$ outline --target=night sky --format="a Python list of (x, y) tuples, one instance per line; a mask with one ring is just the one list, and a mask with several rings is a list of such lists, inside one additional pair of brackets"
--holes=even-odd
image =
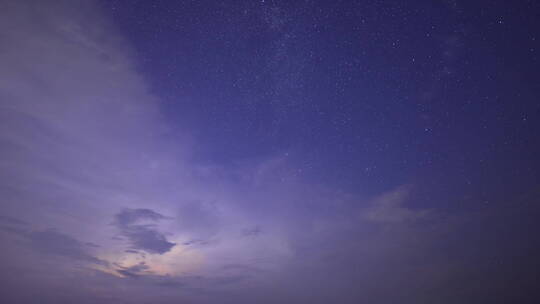
[(426, 1), (284, 1), (0, 0), (0, 303), (196, 303), (375, 303), (540, 303), (540, 135), (540, 1)]

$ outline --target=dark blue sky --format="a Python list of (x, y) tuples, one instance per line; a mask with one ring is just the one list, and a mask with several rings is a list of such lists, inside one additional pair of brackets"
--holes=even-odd
[(535, 87), (539, 75), (537, 19), (538, 4), (533, 2), (512, 3), (500, 1), (486, 3), (414, 1), (409, 3), (368, 1), (361, 3), (340, 0), (333, 3), (257, 1), (231, 3), (147, 1), (109, 1), (103, 4), (138, 51), (138, 67), (151, 83), (152, 91), (161, 98), (169, 116), (190, 128), (201, 143), (197, 156), (202, 161), (224, 163), (288, 152), (298, 158), (297, 166), (311, 178), (351, 190), (371, 193), (387, 190), (409, 179), (445, 183), (452, 195), (474, 195), (478, 199), (494, 199), (502, 195), (489, 189), (504, 189), (507, 194), (520, 192), (536, 184), (538, 164), (534, 159), (539, 151), (536, 136), (539, 125), (534, 117), (539, 114), (538, 91)]
[(536, 234), (540, 209), (540, 119), (540, 1), (158, 1), (114, 0), (0, 1), (0, 247), (0, 303), (237, 303), (416, 303), (538, 303), (537, 274), (540, 243)]

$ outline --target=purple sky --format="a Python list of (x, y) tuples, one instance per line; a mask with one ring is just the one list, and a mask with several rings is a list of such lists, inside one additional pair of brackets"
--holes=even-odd
[[(386, 138), (396, 152), (339, 154), (330, 148), (341, 146), (347, 139), (322, 132), (318, 155), (306, 152), (317, 136), (294, 135), (316, 123), (300, 124), (301, 119), (292, 116), (298, 109), (288, 100), (271, 110), (277, 117), (251, 116), (255, 125), (260, 120), (258, 131), (248, 136), (235, 124), (244, 118), (242, 110), (232, 116), (224, 108), (251, 107), (241, 100), (235, 102), (230, 91), (222, 90), (225, 105), (218, 105), (216, 116), (204, 116), (200, 109), (210, 111), (220, 85), (228, 80), (209, 74), (207, 81), (188, 61), (206, 61), (206, 57), (190, 57), (190, 44), (197, 40), (197, 23), (184, 33), (192, 33), (196, 38), (170, 42), (179, 53), (185, 41), (186, 51), (177, 69), (182, 84), (192, 81), (197, 89), (173, 90), (155, 74), (165, 74), (158, 66), (173, 58), (152, 53), (131, 37), (144, 33), (125, 31), (126, 20), (111, 13), (111, 7), (93, 1), (2, 1), (0, 4), (0, 299), (2, 303), (533, 303), (539, 291), (534, 291), (534, 269), (538, 266), (536, 241), (538, 186), (533, 177), (537, 163), (517, 160), (513, 168), (531, 168), (515, 182), (503, 166), (495, 167), (508, 182), (508, 192), (501, 189), (497, 175), (471, 166), (467, 157), (482, 162), (499, 162), (507, 154), (489, 154), (475, 146), (475, 139), (499, 142), (498, 129), (483, 137), (446, 137), (450, 141), (461, 138), (448, 152), (448, 163), (442, 157), (422, 162), (412, 174), (408, 166), (391, 168), (398, 161), (424, 158), (424, 149), (438, 145), (439, 138), (421, 143), (410, 140), (413, 151), (405, 149), (400, 136), (384, 137), (393, 132), (379, 121), (394, 121), (392, 115), (365, 114), (366, 124), (358, 128), (379, 134), (374, 141), (383, 148)], [(268, 67), (276, 101), (282, 94), (304, 101), (321, 93), (301, 93), (309, 81), (331, 86), (306, 72), (307, 62), (295, 59), (294, 44), (290, 49), (277, 48)], [(246, 38), (247, 44), (269, 40), (269, 45), (296, 39), (292, 35), (275, 38), (274, 31), (281, 36), (295, 15), (285, 4), (276, 4), (255, 17), (271, 33), (261, 38)], [(443, 35), (438, 41), (443, 41), (449, 70), (463, 40)], [(438, 82), (416, 89), (418, 98), (439, 98), (445, 94)], [(526, 134), (512, 137), (529, 143), (529, 154), (538, 150), (531, 125)], [(249, 80), (257, 75), (249, 74), (238, 85), (265, 90), (265, 81)], [(376, 108), (379, 97), (367, 79), (364, 85)], [(432, 108), (425, 123), (447, 116)], [(345, 77), (335, 77), (336, 83), (344, 84), (348, 67), (322, 62), (321, 65), (342, 66)], [(530, 86), (525, 95), (533, 102), (539, 91)], [(266, 113), (264, 100), (253, 101), (259, 112)], [(152, 43), (167, 49), (169, 41), (163, 37)], [(319, 105), (331, 112), (340, 107), (338, 103)], [(536, 121), (537, 110), (519, 118)], [(154, 71), (149, 71), (144, 58), (152, 58)], [(422, 136), (436, 127), (418, 127)], [(353, 114), (336, 120), (338, 123), (357, 118)], [(227, 52), (209, 47), (199, 52)], [(418, 129), (404, 120), (403, 129)], [(352, 148), (370, 144), (369, 137)], [(201, 15), (202, 30), (210, 28)], [(456, 175), (462, 166), (466, 176)], [(220, 9), (205, 2), (204, 7)], [(280, 63), (294, 61), (299, 66)], [(381, 68), (382, 74), (393, 68)], [(230, 125), (219, 125), (229, 119)]]

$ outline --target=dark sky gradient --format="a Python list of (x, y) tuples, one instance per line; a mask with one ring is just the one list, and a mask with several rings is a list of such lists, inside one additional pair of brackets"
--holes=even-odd
[[(173, 4), (166, 2), (114, 1), (104, 4), (140, 53), (138, 66), (151, 84), (153, 92), (161, 98), (171, 118), (187, 125), (204, 144), (198, 152), (201, 161), (227, 163), (289, 151), (297, 153), (301, 169), (310, 171), (312, 177), (348, 190), (383, 191), (411, 178), (440, 178), (442, 183), (451, 183), (462, 191), (470, 184), (474, 190), (466, 192), (479, 194), (478, 188), (504, 187), (504, 191), (523, 191), (522, 182), (537, 178), (538, 165), (530, 162), (539, 151), (537, 145), (531, 145), (539, 124), (531, 117), (539, 108), (533, 88), (539, 78), (536, 33), (538, 3), (491, 2), (487, 5), (471, 3), (420, 1), (416, 3), (366, 1), (359, 4), (352, 1), (337, 1), (333, 4), (302, 2), (239, 2), (235, 4), (212, 4), (198, 1)], [(509, 183), (509, 177), (522, 177), (519, 184)], [(501, 194), (490, 191), (483, 196), (493, 199)]]
[(540, 223), (540, 101), (540, 1), (179, 1), (91, 0), (0, 1), (0, 243), (0, 303), (539, 303), (537, 283)]

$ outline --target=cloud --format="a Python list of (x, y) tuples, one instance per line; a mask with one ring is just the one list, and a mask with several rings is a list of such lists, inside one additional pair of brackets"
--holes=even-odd
[(27, 226), (25, 225), (29, 224), (19, 219), (14, 218), (7, 216), (0, 216), (0, 222), (11, 225), (20, 226)]
[(137, 278), (141, 276), (142, 275), (146, 274), (149, 269), (149, 267), (145, 262), (141, 262), (137, 264), (129, 267), (119, 267), (121, 268), (116, 270), (116, 271), (124, 276), (128, 277)]
[(247, 228), (242, 231), (242, 235), (248, 237), (256, 237), (260, 235), (264, 231), (258, 226), (254, 226), (256, 227), (248, 228)]
[(183, 245), (188, 246), (202, 246), (207, 245), (211, 243), (211, 241), (198, 239), (193, 239), (183, 243)]
[(166, 240), (165, 236), (158, 232), (143, 226), (138, 226), (134, 225), (126, 228), (124, 228), (123, 234), (131, 240), (132, 248), (142, 250), (151, 253), (163, 254), (169, 251), (175, 244)]
[(34, 230), (25, 222), (14, 218), (2, 216), (0, 220), (9, 224), (6, 226), (0, 226), (3, 231), (15, 236), (30, 248), (33, 252), (41, 257), (50, 256), (70, 259), (96, 265), (107, 266), (108, 263), (92, 255), (89, 250), (93, 248), (98, 248), (98, 245), (88, 242), (83, 242), (65, 233), (60, 232), (53, 229)]
[(26, 231), (28, 224), (25, 222), (16, 218), (11, 217), (7, 216), (0, 216), (0, 230), (4, 231), (5, 232), (14, 234), (23, 235), (27, 232)]
[(416, 210), (403, 206), (409, 196), (410, 191), (410, 187), (406, 186), (401, 186), (394, 190), (376, 197), (371, 203), (371, 207), (366, 210), (363, 210), (363, 217), (370, 221), (382, 223), (394, 223), (415, 221), (425, 217), (429, 214), (429, 211), (422, 209)]
[(85, 244), (66, 234), (58, 232), (51, 229), (41, 231), (32, 231), (26, 234), (27, 239), (30, 241), (31, 245), (38, 253), (54, 255), (73, 259), (102, 265), (107, 265), (107, 262), (101, 260), (91, 255), (87, 252)]
[[(0, 66), (0, 166), (0, 195), (2, 199), (0, 226), (0, 263), (2, 291), (0, 303), (31, 303), (37, 300), (44, 303), (131, 303), (155, 301), (156, 295), (147, 289), (151, 284), (144, 281), (126, 284), (115, 273), (114, 262), (121, 261), (125, 271), (140, 275), (144, 272), (131, 266), (139, 263), (139, 255), (124, 252), (126, 240), (132, 246), (149, 253), (168, 253), (174, 245), (157, 228), (143, 223), (165, 222), (162, 218), (145, 209), (149, 201), (160, 201), (160, 210), (167, 210), (175, 202), (163, 193), (171, 193), (171, 182), (180, 183), (186, 178), (177, 173), (184, 160), (184, 147), (190, 143), (183, 139), (182, 132), (174, 132), (179, 140), (173, 145), (161, 140), (170, 131), (161, 120), (157, 101), (135, 65), (133, 50), (111, 22), (104, 16), (97, 1), (74, 0), (30, 1), (0, 3)], [(125, 207), (137, 211), (119, 216), (125, 241), (111, 240), (118, 233), (118, 226), (110, 225), (112, 217)], [(20, 224), (20, 218), (29, 224)]]
[(171, 250), (176, 244), (168, 241), (163, 234), (155, 230), (154, 226), (150, 224), (136, 224), (142, 221), (156, 222), (166, 218), (166, 217), (156, 212), (149, 209), (125, 209), (115, 215), (115, 224), (120, 230), (122, 235), (129, 239), (131, 245), (131, 249), (143, 250), (149, 253), (163, 254)]
[(166, 218), (166, 217), (152, 210), (148, 209), (124, 209), (119, 213), (115, 215), (116, 224), (119, 226), (124, 227), (128, 226), (138, 221), (143, 220), (149, 220), (155, 222)]

